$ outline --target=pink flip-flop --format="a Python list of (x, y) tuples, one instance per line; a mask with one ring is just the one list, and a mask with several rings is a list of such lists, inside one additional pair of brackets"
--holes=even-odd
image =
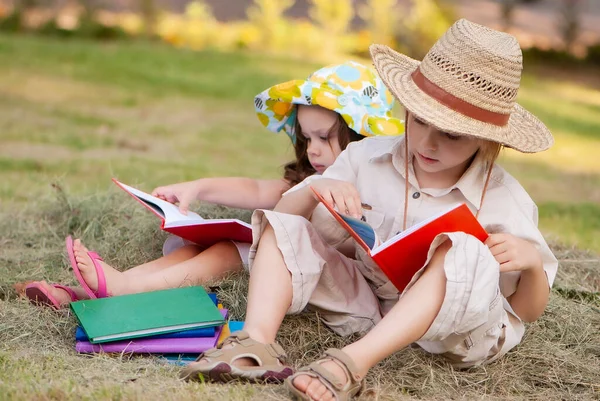
[(73, 246), (74, 242), (71, 236), (68, 236), (65, 241), (68, 256), (75, 275), (80, 284), (90, 299), (103, 298), (108, 296), (105, 277), (103, 269), (98, 262), (104, 260), (95, 252), (89, 250), (88, 255), (91, 259), (95, 268), (98, 281), (98, 288), (96, 292), (92, 290), (84, 279), (78, 266), (75, 258)]
[[(57, 299), (53, 296), (38, 282), (28, 284), (25, 288), (25, 294), (28, 299), (33, 303), (44, 305), (51, 307), (57, 310), (62, 308), (62, 306)], [(60, 289), (65, 290), (69, 294), (71, 298), (71, 302), (77, 301), (78, 298), (75, 292), (69, 287), (58, 284), (48, 284), (51, 286)]]

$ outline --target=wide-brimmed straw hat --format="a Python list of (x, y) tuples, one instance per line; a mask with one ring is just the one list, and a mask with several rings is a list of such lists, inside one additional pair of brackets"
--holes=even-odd
[(382, 45), (371, 45), (370, 50), (374, 64), (381, 78), (401, 104), (409, 111), (441, 131), (486, 139), (526, 153), (538, 152), (548, 149), (553, 143), (553, 136), (544, 124), (515, 101), (519, 87), (523, 63), (520, 46), (514, 36), (461, 19), (454, 24), (434, 45), (421, 62), (408, 57)]
[(266, 128), (276, 133), (283, 131), (295, 142), (295, 124), (297, 112), (295, 105), (317, 105), (336, 112), (341, 115), (350, 128), (358, 134), (363, 136), (386, 135), (398, 135), (404, 132), (403, 122), (391, 116), (394, 98), (374, 70), (356, 62), (348, 61), (343, 63), (324, 67), (311, 74), (306, 80), (293, 80), (270, 87), (257, 95), (254, 102), (258, 118)]

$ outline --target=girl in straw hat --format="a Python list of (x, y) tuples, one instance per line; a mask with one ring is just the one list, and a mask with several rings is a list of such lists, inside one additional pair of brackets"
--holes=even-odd
[[(178, 202), (182, 212), (186, 213), (191, 200), (199, 200), (240, 208), (250, 209), (274, 207), (283, 193), (309, 176), (322, 174), (335, 160), (348, 143), (373, 135), (403, 133), (403, 122), (390, 116), (394, 98), (374, 71), (358, 63), (349, 61), (344, 63), (323, 68), (313, 73), (305, 80), (295, 80), (279, 84), (267, 89), (256, 96), (254, 103), (260, 122), (273, 132), (284, 131), (293, 141), (296, 159), (286, 165), (283, 179), (259, 180), (247, 178), (211, 178), (181, 183), (154, 189), (153, 195), (173, 203)], [(227, 272), (241, 269), (247, 262), (250, 244), (225, 241), (204, 250), (177, 237), (169, 237), (163, 248), (165, 256), (158, 259), (122, 272), (105, 263), (96, 253), (90, 252), (79, 239), (74, 241), (68, 236), (67, 249), (73, 269), (82, 288), (75, 288), (42, 282), (23, 284), (25, 294), (32, 300), (58, 309), (75, 300), (133, 293), (197, 284), (222, 275)]]
[[(406, 136), (393, 138), (370, 138), (349, 146), (321, 177), (310, 177), (284, 196), (273, 211), (256, 210), (252, 218), (255, 234), (251, 252), (251, 271), (245, 329), (230, 336), (220, 348), (208, 351), (181, 373), (186, 379), (203, 375), (216, 381), (236, 378), (281, 380), (291, 371), (282, 349), (274, 341), (285, 314), (313, 308), (332, 330), (342, 335), (366, 333), (364, 337), (340, 350), (330, 348), (320, 359), (287, 378), (285, 383), (296, 397), (303, 399), (345, 400), (357, 394), (369, 369), (386, 357), (414, 342), (429, 352), (445, 356), (455, 365), (465, 367), (494, 361), (522, 341), (524, 323), (536, 320), (544, 311), (558, 264), (537, 227), (537, 207), (517, 181), (494, 162), (502, 145), (523, 152), (539, 152), (550, 147), (554, 139), (541, 122), (515, 103), (522, 67), (521, 49), (514, 37), (464, 20), (457, 21), (419, 62), (378, 44), (371, 47), (372, 59), (382, 79), (407, 110)], [(401, 295), (358, 245), (355, 260), (340, 254), (334, 247), (347, 238), (347, 233), (318, 202), (309, 185), (339, 210), (356, 217), (364, 216), (382, 240), (459, 202), (466, 203), (490, 235), (485, 244), (462, 232), (443, 233), (431, 243), (427, 261)]]

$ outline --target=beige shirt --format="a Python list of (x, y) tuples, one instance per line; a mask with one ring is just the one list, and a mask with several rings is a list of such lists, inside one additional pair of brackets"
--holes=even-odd
[[(322, 176), (311, 176), (289, 191), (293, 191), (306, 186), (317, 179), (330, 178), (351, 182), (357, 188), (362, 202), (371, 206), (373, 210), (364, 210), (365, 219), (375, 230), (378, 238), (385, 241), (403, 229), (405, 187), (404, 162), (404, 137), (373, 137), (349, 144), (332, 166), (328, 168)], [(538, 221), (538, 208), (518, 181), (499, 166), (495, 164), (478, 220), (489, 233), (509, 233), (532, 242), (542, 255), (544, 268), (550, 287), (555, 279), (558, 263), (537, 227)], [(444, 211), (456, 203), (466, 203), (474, 214), (479, 207), (486, 175), (483, 161), (478, 156), (455, 185), (446, 189), (421, 188), (416, 179), (411, 163), (409, 163), (409, 191), (407, 219), (407, 228), (433, 215)], [(337, 245), (348, 238), (348, 234), (333, 218), (323, 206), (319, 204), (310, 219), (321, 235), (330, 245)], [(365, 277), (376, 287), (389, 283), (387, 277), (369, 258), (361, 247), (357, 246), (357, 257), (370, 267), (371, 277)], [(500, 273), (500, 289), (505, 299), (513, 294), (517, 288), (520, 272)], [(514, 314), (506, 301), (505, 308)]]

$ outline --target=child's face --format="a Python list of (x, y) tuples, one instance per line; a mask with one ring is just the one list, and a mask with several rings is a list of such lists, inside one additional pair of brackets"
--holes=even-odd
[(309, 161), (313, 167), (318, 173), (322, 174), (326, 168), (333, 164), (337, 157), (342, 151), (339, 144), (338, 132), (332, 132), (331, 128), (336, 122), (338, 118), (338, 114), (330, 110), (317, 106), (310, 106), (298, 105), (297, 119), (307, 143), (307, 153)]
[(452, 135), (441, 131), (429, 125), (408, 112), (409, 151), (415, 156), (413, 164), (415, 171), (429, 174), (431, 178), (439, 179), (438, 182), (445, 182), (449, 180), (458, 180), (466, 170), (471, 159), (481, 145), (481, 141), (475, 138), (459, 135)]

